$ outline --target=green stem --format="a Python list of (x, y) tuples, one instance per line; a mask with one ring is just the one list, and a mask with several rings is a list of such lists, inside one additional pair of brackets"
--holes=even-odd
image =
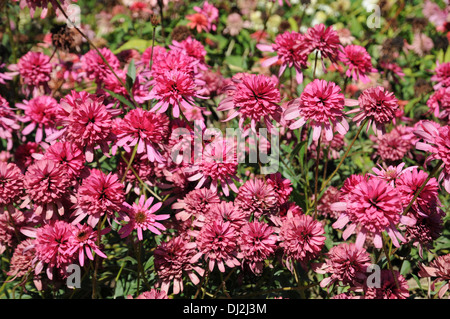
[(382, 244), (384, 253), (386, 257), (388, 263), (388, 267), (391, 272), (395, 282), (396, 286), (397, 289), (400, 290), (400, 287), (394, 270), (392, 264), (390, 256), (391, 256), (386, 247), (386, 239), (383, 233), (382, 240), (383, 241)]
[(319, 164), (320, 160), (321, 140), (321, 136), (320, 136), (318, 141), (317, 150), (316, 160), (315, 167), (315, 180), (314, 199), (314, 219), (316, 218), (317, 214), (317, 208), (318, 202), (317, 198), (318, 194), (318, 188)]
[(127, 164), (127, 167), (122, 177), (121, 182), (122, 183), (124, 183), (126, 176), (128, 172), (129, 171), (132, 164), (136, 155), (138, 147), (138, 141), (134, 147), (130, 160)]

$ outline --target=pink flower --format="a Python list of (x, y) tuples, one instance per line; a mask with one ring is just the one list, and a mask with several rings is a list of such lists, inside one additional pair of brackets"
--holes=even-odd
[(96, 98), (93, 96), (79, 96), (84, 100), (77, 100), (73, 106), (67, 103), (61, 105), (68, 115), (63, 121), (66, 130), (60, 133), (65, 135), (66, 140), (70, 140), (83, 150), (85, 154), (87, 162), (92, 162), (94, 158), (94, 149), (98, 146), (101, 148), (104, 154), (109, 154), (109, 148), (107, 142), (112, 140), (111, 128), (112, 126), (112, 117), (107, 108), (103, 103), (103, 98)]
[(333, 125), (340, 134), (345, 135), (349, 127), (347, 122), (343, 114), (343, 109), (346, 104), (346, 100), (341, 91), (340, 87), (333, 82), (328, 82), (324, 80), (316, 79), (306, 86), (299, 99), (293, 100), (285, 111), (284, 116), (285, 120), (292, 120), (300, 116), (300, 118), (289, 126), (290, 130), (302, 127), (308, 120), (313, 128), (313, 140), (317, 141), (321, 135), (322, 128), (326, 134), (326, 140), (330, 141), (333, 137)]
[[(396, 186), (402, 198), (405, 207), (411, 202), (418, 189), (421, 187), (428, 177), (427, 173), (416, 168), (409, 170), (403, 173), (396, 181)], [(438, 191), (439, 185), (435, 177), (431, 177), (411, 207), (411, 211), (419, 216), (426, 216), (430, 215), (431, 211), (435, 211), (436, 206), (440, 206)]]
[(22, 241), (15, 249), (10, 261), (10, 269), (6, 275), (11, 276), (15, 279), (17, 277), (22, 277), (28, 274), (33, 268), (33, 260), (35, 256), (35, 251), (33, 243), (34, 243), (34, 239), (29, 238)]
[(360, 80), (364, 83), (368, 83), (372, 80), (366, 75), (369, 73), (376, 73), (377, 71), (373, 66), (371, 61), (371, 57), (368, 53), (364, 47), (357, 45), (348, 45), (344, 47), (343, 51), (339, 52), (340, 56), (340, 60), (348, 67), (346, 74), (347, 77), (352, 77), (355, 81)]
[(418, 56), (422, 57), (427, 53), (429, 53), (434, 46), (433, 40), (429, 37), (426, 34), (418, 32), (414, 34), (414, 38), (412, 44), (405, 43), (405, 48), (409, 50), (413, 50)]
[(74, 213), (75, 218), (72, 223), (77, 224), (88, 215), (88, 223), (92, 228), (96, 225), (102, 216), (113, 217), (115, 212), (121, 212), (125, 197), (123, 184), (119, 181), (117, 176), (112, 173), (106, 174), (97, 169), (91, 169), (90, 174), (87, 178), (83, 179), (82, 185), (78, 189), (76, 196), (77, 200), (76, 209)]
[(426, 266), (422, 264), (420, 266), (421, 269), (419, 273), (419, 277), (436, 277), (431, 286), (431, 290), (435, 290), (435, 285), (439, 282), (443, 282), (443, 284), (439, 290), (438, 294), (439, 298), (443, 298), (443, 297), (449, 288), (450, 272), (450, 254), (438, 256), (431, 262), (429, 266)]
[(52, 66), (50, 62), (50, 58), (42, 53), (38, 52), (34, 52), (30, 51), (19, 59), (19, 61), (17, 64), (17, 68), (25, 84), (34, 88), (42, 85), (46, 87), (51, 78), (50, 75), (52, 71)]
[(241, 265), (238, 259), (241, 257), (238, 251), (238, 231), (232, 226), (230, 222), (225, 222), (222, 220), (216, 220), (205, 225), (200, 231), (196, 239), (197, 248), (199, 252), (191, 258), (190, 262), (193, 263), (199, 260), (203, 256), (208, 263), (209, 270), (212, 272), (216, 264), (221, 272), (225, 272), (225, 264), (231, 268)]
[(347, 114), (358, 113), (357, 115), (353, 117), (353, 121), (357, 123), (358, 127), (366, 118), (368, 120), (367, 129), (368, 131), (371, 126), (375, 133), (380, 136), (385, 132), (385, 125), (390, 123), (395, 119), (396, 113), (399, 107), (398, 101), (392, 92), (388, 92), (384, 87), (378, 86), (364, 90), (359, 97), (357, 102), (355, 101), (349, 101), (349, 105), (359, 105), (359, 107), (347, 112)]
[(397, 180), (400, 176), (406, 172), (411, 171), (418, 166), (414, 166), (408, 167), (404, 169), (402, 168), (407, 164), (403, 162), (396, 166), (391, 165), (386, 168), (382, 167), (379, 163), (377, 167), (372, 168), (372, 171), (376, 174), (369, 174), (367, 175), (371, 176), (386, 180), (391, 186), (395, 186)]
[(60, 107), (57, 101), (53, 98), (49, 96), (38, 96), (28, 101), (24, 101), (24, 104), (18, 103), (16, 104), (17, 108), (24, 110), (24, 116), (19, 118), (20, 121), (25, 123), (30, 122), (22, 131), (22, 135), (28, 135), (36, 129), (35, 141), (38, 143), (43, 140), (44, 132), (47, 137), (57, 131), (56, 126), (57, 115), (60, 111)]
[(220, 184), (223, 192), (227, 197), (229, 194), (229, 189), (237, 193), (238, 190), (234, 182), (238, 177), (236, 176), (238, 163), (234, 145), (230, 145), (231, 143), (220, 138), (219, 138), (204, 147), (200, 157), (189, 167), (185, 168), (185, 172), (191, 174), (188, 178), (189, 181), (198, 181), (196, 188), (200, 188), (209, 183), (209, 188), (213, 191), (217, 191), (218, 185)]
[(85, 258), (85, 254), (89, 259), (93, 261), (94, 259), (92, 252), (94, 252), (99, 256), (103, 258), (107, 258), (107, 256), (101, 251), (96, 243), (97, 239), (97, 231), (94, 231), (93, 228), (88, 225), (77, 224), (73, 228), (69, 247), (70, 246), (68, 251), (72, 254), (78, 254), (78, 258), (80, 266), (84, 267)]
[(344, 285), (357, 286), (362, 286), (366, 278), (367, 267), (371, 264), (370, 256), (364, 248), (358, 247), (353, 243), (343, 243), (331, 248), (327, 255), (328, 259), (326, 261), (320, 268), (316, 269), (316, 272), (324, 274), (325, 273), (332, 274), (320, 282), (320, 287), (326, 287), (336, 282), (338, 282)]
[(14, 131), (20, 130), (20, 126), (17, 121), (18, 119), (16, 115), (9, 105), (8, 101), (0, 95), (0, 139), (3, 139), (7, 141), (7, 150), (11, 150), (13, 146), (13, 135)]
[(344, 202), (338, 202), (331, 205), (332, 210), (342, 211), (337, 221), (333, 224), (333, 228), (341, 229), (349, 223), (351, 223), (343, 233), (343, 239), (345, 240), (353, 234), (357, 226), (362, 227), (357, 236), (356, 245), (362, 248), (368, 234), (374, 235), (373, 241), (375, 248), (382, 248), (382, 232), (386, 231), (396, 247), (400, 246), (398, 239), (404, 242), (406, 241), (397, 228), (398, 223), (409, 225), (414, 224), (414, 220), (402, 215), (403, 209), (401, 198), (398, 190), (390, 185), (387, 181), (376, 178), (370, 178), (366, 181), (364, 180), (355, 185), (347, 195)]
[(338, 213), (332, 209), (331, 210), (331, 205), (336, 202), (340, 200), (341, 194), (340, 190), (332, 186), (329, 186), (325, 191), (323, 195), (319, 200), (317, 207), (317, 210), (319, 214), (324, 216), (328, 218), (336, 218), (338, 217)]
[[(146, 291), (142, 293), (137, 297), (134, 299), (168, 299), (167, 293), (163, 291), (160, 291), (156, 289), (151, 289), (150, 291)], [(126, 299), (133, 299), (131, 295), (130, 295), (126, 297), (128, 298)]]
[(250, 119), (252, 130), (256, 132), (256, 125), (263, 118), (267, 128), (270, 129), (274, 126), (271, 122), (272, 118), (279, 122), (281, 117), (282, 109), (280, 105), (280, 93), (272, 79), (264, 75), (245, 74), (240, 80), (235, 80), (236, 84), (229, 89), (233, 90), (233, 94), (222, 101), (217, 109), (219, 111), (225, 111), (232, 110), (225, 121), (230, 120), (240, 115), (239, 123), (239, 127), (242, 128), (245, 120)]
[(254, 215), (254, 218), (259, 218), (265, 215), (273, 214), (279, 203), (277, 194), (271, 183), (266, 182), (264, 179), (259, 178), (255, 178), (247, 181), (239, 188), (237, 196), (235, 200), (236, 205), (250, 216)]
[(23, 176), (21, 171), (17, 165), (13, 163), (0, 162), (0, 206), (2, 206), (1, 211), (3, 210), (3, 206), (8, 206), (14, 203), (19, 199), (23, 192), (24, 185)]
[(171, 216), (166, 214), (155, 215), (155, 212), (162, 207), (162, 202), (156, 203), (155, 205), (151, 206), (153, 202), (154, 198), (150, 197), (146, 200), (143, 194), (139, 199), (138, 204), (134, 203), (130, 206), (127, 202), (123, 203), (126, 214), (124, 219), (127, 223), (120, 229), (119, 233), (122, 238), (128, 237), (134, 229), (137, 231), (138, 239), (142, 241), (143, 239), (143, 231), (148, 230), (157, 235), (161, 234), (161, 230), (167, 230), (159, 221), (167, 219)]
[(140, 108), (136, 108), (129, 111), (121, 121), (120, 119), (117, 131), (117, 140), (116, 145), (120, 147), (122, 145), (127, 152), (132, 152), (131, 148), (137, 145), (137, 154), (146, 154), (149, 161), (163, 162), (164, 160), (157, 148), (162, 148), (169, 133), (169, 118), (164, 114), (158, 114), (150, 111), (146, 111)]
[(282, 247), (288, 264), (287, 265), (288, 269), (292, 271), (294, 261), (307, 262), (317, 257), (321, 251), (324, 245), (326, 239), (324, 229), (322, 224), (308, 215), (294, 215), (288, 214), (283, 221), (280, 231), (280, 247)]
[(435, 74), (431, 77), (431, 81), (438, 82), (433, 86), (435, 90), (437, 90), (442, 87), (449, 87), (450, 85), (450, 62), (441, 63), (440, 64), (438, 60), (436, 63)]
[(340, 43), (339, 35), (337, 33), (331, 26), (327, 27), (323, 24), (318, 24), (314, 26), (309, 28), (308, 29), (304, 36), (304, 41), (300, 42), (297, 46), (300, 54), (304, 55), (304, 54), (308, 55), (316, 50), (320, 53), (323, 64), (323, 59), (330, 59), (331, 63), (336, 63), (339, 58), (339, 50), (342, 46)]
[(271, 257), (275, 253), (276, 247), (277, 237), (274, 233), (274, 229), (266, 223), (254, 220), (256, 221), (248, 222), (241, 228), (241, 236), (239, 241), (240, 249), (242, 253), (244, 263), (248, 264), (253, 273), (261, 275), (264, 265), (264, 261)]
[(35, 155), (34, 157), (40, 159), (47, 159), (58, 163), (66, 168), (68, 174), (70, 179), (73, 179), (79, 176), (81, 172), (84, 167), (85, 161), (85, 157), (82, 151), (74, 144), (70, 142), (67, 141), (63, 142), (57, 142), (51, 145), (47, 149), (44, 154)]
[(205, 217), (209, 212), (212, 205), (220, 202), (220, 199), (216, 192), (211, 190), (207, 188), (202, 188), (198, 189), (195, 189), (186, 194), (182, 199), (178, 199), (178, 201), (172, 205), (172, 209), (178, 210), (175, 216), (178, 220), (186, 223), (189, 219), (194, 219), (194, 223), (196, 226), (199, 221), (201, 223), (197, 226), (203, 226)]
[(8, 207), (8, 212), (3, 211), (3, 208), (0, 212), (0, 254), (3, 254), (7, 248), (14, 248), (22, 237), (18, 231), (29, 224), (28, 218), (19, 210), (15, 208), (12, 205)]
[(444, 25), (447, 21), (449, 10), (448, 8), (442, 9), (440, 7), (436, 2), (433, 2), (429, 0), (425, 0), (423, 8), (423, 14), (431, 23), (437, 27)]
[(439, 159), (443, 161), (443, 169), (440, 174), (438, 180), (439, 182), (443, 180), (443, 184), (446, 191), (450, 194), (450, 126), (447, 125), (439, 128), (428, 122), (424, 122), (421, 128), (417, 129), (414, 133), (419, 137), (423, 138), (424, 142), (416, 142), (416, 149), (431, 153), (426, 159), (424, 164), (426, 164), (433, 160)]
[(276, 52), (277, 55), (266, 60), (261, 64), (263, 67), (267, 67), (281, 61), (281, 66), (277, 77), (281, 77), (287, 67), (291, 68), (294, 67), (296, 74), (296, 79), (298, 83), (303, 83), (303, 75), (302, 70), (308, 66), (308, 54), (302, 54), (299, 50), (295, 50), (298, 44), (304, 41), (303, 35), (294, 31), (285, 31), (285, 32), (276, 36), (275, 43), (271, 45), (263, 44), (257, 44), (258, 49), (264, 52)]
[(174, 117), (179, 118), (180, 116), (180, 106), (190, 109), (194, 107), (194, 98), (202, 98), (196, 90), (196, 85), (192, 77), (187, 73), (175, 70), (165, 72), (162, 76), (158, 77), (155, 85), (150, 93), (150, 97), (156, 99), (158, 102), (151, 108), (159, 113), (165, 113), (170, 106), (172, 106), (172, 112)]
[(383, 135), (376, 137), (371, 136), (371, 138), (375, 144), (373, 147), (377, 150), (375, 154), (388, 164), (398, 162), (410, 154), (410, 150), (412, 149), (412, 146), (409, 139), (408, 140), (407, 130), (405, 126), (400, 125), (395, 127), (392, 131)]
[(177, 236), (166, 242), (161, 243), (155, 250), (154, 255), (155, 259), (154, 263), (157, 276), (163, 292), (168, 293), (170, 285), (173, 281), (173, 293), (178, 294), (184, 290), (183, 281), (186, 274), (195, 286), (200, 282), (198, 275), (203, 276), (205, 271), (191, 260), (197, 252), (195, 248), (195, 243), (191, 243), (182, 236)]
[(232, 202), (222, 201), (218, 203), (211, 204), (208, 214), (206, 216), (205, 223), (209, 223), (215, 220), (220, 220), (227, 221), (231, 223), (232, 227), (234, 227), (239, 231), (244, 224), (248, 221), (248, 214), (242, 210)]
[[(108, 77), (112, 74), (111, 70), (94, 48), (92, 49), (82, 56), (81, 60), (82, 64), (87, 76), (90, 80), (94, 80), (95, 82), (100, 83), (104, 81)], [(120, 63), (117, 57), (112, 53), (110, 49), (106, 48), (100, 48), (99, 50), (100, 52), (114, 71), (118, 70), (120, 67)]]
[(44, 159), (35, 162), (34, 164), (29, 167), (25, 174), (24, 183), (28, 199), (23, 202), (21, 207), (25, 207), (32, 200), (34, 204), (34, 212), (38, 217), (45, 211), (45, 218), (48, 219), (52, 218), (55, 208), (60, 216), (64, 214), (64, 207), (62, 203), (63, 196), (67, 194), (68, 188), (70, 185), (70, 180), (66, 168), (53, 161)]
[(282, 177), (281, 173), (277, 172), (272, 174), (267, 175), (266, 180), (267, 184), (271, 185), (275, 192), (277, 196), (277, 201), (279, 205), (282, 205), (288, 201), (293, 189), (292, 184), (290, 180)]
[(431, 95), (427, 101), (427, 105), (432, 113), (440, 119), (446, 121), (450, 121), (450, 87), (440, 88)]
[[(409, 288), (408, 284), (406, 280), (398, 271), (394, 271), (395, 280), (391, 270), (387, 269), (381, 269), (381, 285), (379, 288), (375, 287), (366, 287), (364, 294), (364, 299), (407, 299), (409, 296)], [(397, 282), (398, 284), (399, 287), (397, 287)]]
[(35, 274), (39, 274), (45, 266), (47, 266), (46, 271), (48, 277), (51, 281), (53, 278), (53, 271), (55, 267), (63, 275), (64, 275), (66, 267), (74, 261), (74, 256), (70, 250), (72, 234), (74, 226), (64, 221), (53, 221), (37, 229), (30, 233), (31, 236), (35, 237), (34, 248), (36, 251), (36, 259)]
[(202, 69), (206, 69), (205, 64), (205, 60), (206, 52), (205, 48), (201, 42), (189, 36), (188, 38), (180, 42), (173, 40), (169, 48), (175, 52), (180, 53), (193, 58), (199, 62), (195, 65), (199, 65)]

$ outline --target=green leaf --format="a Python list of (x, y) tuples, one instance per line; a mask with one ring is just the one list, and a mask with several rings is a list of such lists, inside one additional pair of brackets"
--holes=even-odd
[(404, 276), (411, 270), (411, 264), (408, 260), (404, 260), (401, 267), (400, 274)]
[(126, 42), (112, 53), (116, 54), (125, 50), (134, 49), (142, 53), (149, 47), (151, 47), (151, 40), (147, 40), (135, 38), (132, 38)]
[(117, 94), (116, 93), (106, 89), (103, 89), (107, 92), (113, 97), (117, 99), (121, 102), (133, 109), (135, 108), (134, 104), (125, 97), (121, 95)]
[(128, 67), (128, 69), (127, 76), (131, 78), (132, 79), (132, 83), (134, 84), (136, 77), (136, 67), (134, 61), (134, 59), (132, 59)]

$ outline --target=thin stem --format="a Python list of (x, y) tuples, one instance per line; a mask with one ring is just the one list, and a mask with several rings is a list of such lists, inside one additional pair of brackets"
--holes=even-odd
[[(96, 253), (95, 258), (95, 264), (94, 273), (92, 279), (92, 299), (96, 299), (97, 297), (97, 275), (100, 262), (99, 256)], [(103, 220), (98, 224), (99, 226), (97, 230), (97, 246), (100, 246), (101, 236), (101, 232), (105, 223), (107, 218), (107, 214), (105, 214)]]
[(321, 136), (320, 136), (318, 141), (317, 150), (316, 160), (315, 167), (315, 181), (314, 200), (314, 219), (316, 218), (317, 214), (317, 208), (318, 202), (317, 198), (318, 192), (318, 188), (319, 164), (320, 160), (321, 140)]
[(127, 174), (130, 169), (131, 166), (133, 162), (137, 152), (138, 147), (138, 143), (137, 142), (133, 150), (130, 160), (127, 164), (127, 167), (122, 177), (121, 182), (122, 183), (124, 182)]
[(349, 153), (351, 149), (361, 132), (368, 120), (366, 118), (362, 123), (351, 143), (347, 149), (340, 162), (336, 168), (333, 172), (327, 179), (323, 184), (320, 190), (321, 191), (325, 188), (334, 176), (338, 171)]
[(383, 233), (382, 240), (383, 240), (382, 245), (384, 253), (386, 257), (388, 263), (388, 267), (391, 272), (395, 282), (396, 286), (397, 289), (400, 290), (400, 287), (392, 265), (390, 254), (387, 250), (386, 245), (386, 239)]
[(435, 177), (439, 171), (440, 167), (442, 166), (443, 162), (441, 159), (433, 170), (428, 176), (421, 186), (416, 192), (413, 198), (403, 212), (403, 215), (406, 215), (411, 208), (414, 203), (427, 184), (431, 178)]

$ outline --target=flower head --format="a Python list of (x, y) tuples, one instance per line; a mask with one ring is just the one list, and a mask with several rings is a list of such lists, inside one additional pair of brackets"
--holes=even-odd
[(123, 226), (119, 232), (122, 238), (128, 237), (134, 229), (137, 231), (138, 239), (142, 241), (143, 239), (143, 231), (148, 230), (155, 234), (160, 235), (162, 230), (167, 230), (159, 221), (167, 219), (171, 216), (167, 214), (154, 214), (162, 205), (162, 202), (156, 203), (155, 205), (151, 206), (153, 202), (154, 198), (150, 196), (147, 200), (143, 194), (139, 199), (138, 203), (134, 203), (131, 205), (125, 202), (124, 204), (127, 217), (124, 218), (127, 223)]
[(77, 192), (76, 196), (77, 200), (76, 209), (74, 213), (75, 219), (72, 223), (77, 224), (88, 215), (88, 223), (92, 228), (96, 225), (102, 216), (106, 215), (111, 218), (115, 212), (121, 212), (123, 203), (125, 198), (124, 190), (124, 186), (115, 174), (111, 173), (106, 174), (98, 169), (91, 169), (90, 174), (87, 178), (83, 179), (83, 181)]
[(377, 71), (373, 66), (371, 61), (371, 57), (368, 53), (364, 47), (357, 45), (347, 45), (340, 53), (340, 59), (348, 68), (346, 72), (346, 77), (352, 77), (355, 81), (360, 80), (364, 83), (368, 83), (371, 81), (366, 74), (377, 72)]
[(377, 133), (380, 137), (385, 131), (385, 125), (390, 123), (395, 119), (396, 113), (399, 107), (398, 101), (392, 92), (388, 92), (384, 87), (379, 86), (365, 89), (359, 97), (357, 102), (351, 103), (359, 106), (346, 114), (354, 113), (358, 113), (353, 119), (359, 126), (366, 118), (368, 121), (367, 130), (372, 126), (373, 131)]
[(250, 118), (252, 130), (256, 131), (256, 124), (260, 122), (262, 117), (268, 129), (274, 127), (270, 119), (280, 120), (282, 110), (280, 104), (280, 93), (272, 79), (264, 75), (259, 75), (249, 74), (243, 76), (240, 80), (236, 80), (237, 83), (232, 88), (234, 93), (222, 101), (217, 109), (220, 111), (232, 110), (226, 120), (230, 120), (240, 115), (239, 125), (242, 129), (245, 120)]
[(316, 79), (307, 85), (299, 98), (290, 102), (290, 106), (285, 111), (284, 116), (286, 120), (292, 120), (299, 116), (301, 118), (290, 125), (289, 129), (295, 129), (303, 126), (308, 120), (313, 128), (313, 140), (317, 141), (320, 138), (322, 129), (324, 129), (326, 136), (326, 140), (330, 141), (333, 137), (333, 125), (340, 134), (345, 135), (348, 130), (348, 123), (344, 117), (343, 110), (346, 100), (341, 91), (340, 87), (333, 82), (328, 82), (324, 80)]

